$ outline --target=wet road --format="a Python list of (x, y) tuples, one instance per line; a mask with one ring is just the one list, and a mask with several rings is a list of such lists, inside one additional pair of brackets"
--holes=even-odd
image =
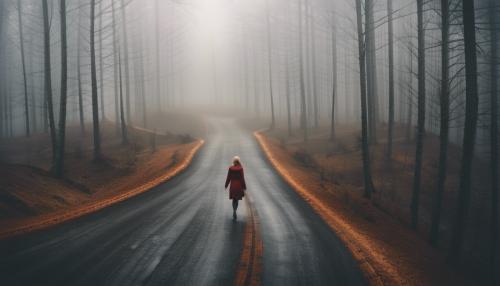
[(234, 155), (240, 155), (244, 167), (248, 189), (259, 220), (263, 249), (261, 280), (263, 285), (364, 285), (363, 278), (350, 254), (331, 230), (296, 193), (285, 184), (265, 159), (251, 133), (240, 129), (232, 119), (216, 118), (210, 120), (208, 136), (205, 144), (186, 171), (172, 180), (148, 192), (98, 212), (46, 230), (0, 242), (0, 285), (232, 285), (235, 278), (243, 244), (247, 210), (245, 204), (240, 204), (238, 220), (233, 223), (231, 204), (223, 187), (228, 165)]

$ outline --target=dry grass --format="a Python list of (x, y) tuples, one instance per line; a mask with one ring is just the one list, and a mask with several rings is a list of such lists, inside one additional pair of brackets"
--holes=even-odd
[[(50, 172), (50, 157), (49, 138), (44, 134), (38, 134), (28, 138), (14, 138), (0, 142), (0, 154), (2, 159), (0, 170), (4, 176), (0, 176), (0, 228), (4, 229), (30, 222), (38, 217), (75, 208), (87, 204), (107, 199), (135, 188), (166, 173), (181, 164), (198, 143), (190, 134), (201, 134), (204, 127), (201, 120), (191, 118), (190, 124), (196, 128), (186, 128), (181, 135), (170, 133), (154, 135), (154, 147), (151, 132), (137, 128), (129, 128), (129, 144), (122, 144), (115, 126), (109, 122), (104, 122), (101, 129), (103, 158), (97, 162), (93, 159), (91, 134), (86, 133), (82, 138), (79, 127), (69, 127), (68, 131), (65, 167), (65, 178), (55, 179)], [(163, 126), (173, 126), (176, 116), (170, 115), (171, 123)], [(182, 116), (183, 121), (188, 117)]]
[[(450, 147), (449, 176), (446, 187), (441, 246), (439, 250), (430, 247), (426, 241), (431, 205), (436, 183), (438, 147), (436, 137), (428, 135), (425, 148), (420, 215), (420, 232), (416, 233), (407, 227), (413, 172), (414, 144), (405, 142), (403, 138), (398, 136), (393, 159), (390, 164), (384, 159), (385, 147), (383, 141), (371, 148), (373, 177), (377, 192), (371, 201), (362, 198), (363, 189), (361, 157), (359, 146), (358, 131), (345, 127), (337, 129), (338, 139), (333, 143), (329, 140), (327, 129), (314, 130), (309, 141), (306, 145), (298, 135), (289, 137), (283, 129), (265, 133), (270, 152), (290, 175), (307, 193), (306, 198), (310, 203), (316, 201), (335, 217), (332, 223), (344, 225), (351, 233), (350, 238), (361, 244), (355, 248), (364, 249), (372, 259), (374, 266), (384, 282), (393, 285), (442, 285), (473, 284), (481, 273), (475, 270), (482, 267), (470, 267), (471, 261), (486, 258), (482, 256), (471, 256), (467, 251), (465, 261), (468, 271), (460, 274), (444, 263), (444, 255), (449, 237), (449, 226), (452, 218), (458, 180), (459, 158), (459, 149), (454, 146)], [(478, 161), (475, 165), (483, 167), (475, 170), (477, 176), (484, 172), (484, 164)], [(488, 227), (486, 222), (479, 226), (474, 225), (472, 232), (481, 231), (480, 227)], [(481, 188), (484, 193), (487, 189), (487, 184), (480, 184), (477, 188)], [(470, 239), (467, 244), (472, 248)], [(401, 129), (397, 134), (403, 134)], [(475, 207), (481, 205), (476, 202)], [(328, 220), (330, 216), (323, 216)]]

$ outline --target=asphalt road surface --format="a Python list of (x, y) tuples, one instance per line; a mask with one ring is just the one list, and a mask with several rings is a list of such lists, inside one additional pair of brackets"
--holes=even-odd
[(206, 143), (187, 170), (173, 179), (141, 195), (92, 214), (46, 230), (6, 240), (0, 241), (0, 285), (229, 285), (233, 284), (240, 259), (247, 216), (245, 203), (240, 203), (238, 220), (233, 223), (231, 202), (223, 186), (228, 168), (234, 155), (240, 155), (244, 167), (247, 186), (260, 223), (260, 234), (263, 244), (261, 285), (365, 285), (360, 271), (344, 246), (331, 230), (295, 192), (286, 185), (265, 159), (251, 133), (238, 127), (234, 120), (227, 118), (214, 118), (209, 120), (209, 130)]

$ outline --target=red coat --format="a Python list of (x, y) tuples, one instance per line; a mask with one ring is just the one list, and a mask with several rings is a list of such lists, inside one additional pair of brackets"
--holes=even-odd
[(244, 190), (246, 190), (246, 185), (244, 177), (244, 172), (242, 167), (240, 166), (231, 166), (228, 171), (227, 178), (225, 183), (225, 187), (226, 189), (230, 183), (229, 198), (230, 199), (234, 199), (241, 200), (244, 196)]

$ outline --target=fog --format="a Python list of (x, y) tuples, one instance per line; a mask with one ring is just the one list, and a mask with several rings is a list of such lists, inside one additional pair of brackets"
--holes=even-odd
[[(335, 119), (339, 124), (360, 122), (359, 73), (355, 1), (342, 0), (334, 1), (280, 1), (274, 0), (258, 1), (202, 0), (197, 1), (123, 0), (95, 2), (94, 35), (96, 52), (99, 117), (119, 122), (119, 83), (118, 62), (121, 61), (122, 87), (125, 117), (128, 124), (144, 125), (143, 115), (153, 112), (197, 106), (214, 106), (244, 111), (248, 116), (271, 118), (271, 97), (277, 122), (286, 122), (288, 94), (293, 126), (299, 125), (301, 110), (301, 69), (306, 100), (307, 126), (314, 126), (321, 120), (328, 121), (332, 111), (332, 95), (335, 89)], [(42, 1), (34, 0), (2, 1), (1, 52), (2, 131), (4, 136), (26, 134), (26, 122), (31, 116), (30, 129), (36, 133), (47, 129), (46, 102), (44, 98), (44, 38)], [(416, 1), (393, 2), (394, 50), (394, 121), (412, 126), (416, 125), (417, 89), (417, 26)], [(90, 47), (90, 1), (66, 0), (68, 63), (68, 124), (77, 124), (80, 119), (80, 97), (83, 121), (88, 122), (92, 117)], [(363, 6), (363, 28), (373, 25), (373, 39), (367, 49), (369, 75), (368, 97), (373, 99), (373, 122), (388, 122), (389, 90), (388, 40), (388, 14), (386, 1), (373, 1), (373, 19), (367, 18), (367, 6)], [(438, 0), (427, 2), (424, 16), (426, 66), (426, 131), (439, 133), (440, 49), (440, 17)], [(462, 138), (465, 87), (464, 59), (460, 13), (452, 10), (450, 37), (450, 96), (450, 140), (460, 144)], [(55, 119), (59, 111), (61, 70), (60, 1), (48, 1), (52, 85)], [(486, 1), (477, 1), (479, 89), (485, 100), (480, 100), (480, 124), (487, 121), (488, 95), (488, 76), (480, 76), (488, 70), (489, 43), (487, 30), (489, 26), (485, 12)], [(479, 140), (489, 131), (480, 128)], [(22, 56), (25, 63), (23, 76)]]

